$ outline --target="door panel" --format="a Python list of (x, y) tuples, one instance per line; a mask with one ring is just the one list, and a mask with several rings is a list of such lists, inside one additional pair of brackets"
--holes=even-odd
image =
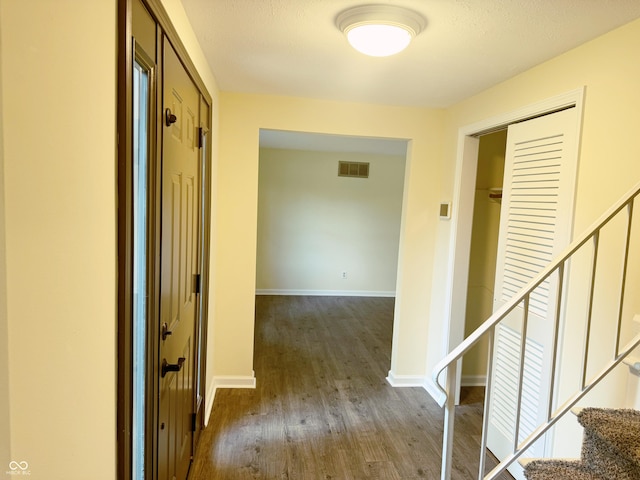
[(162, 199), (160, 313), (161, 332), (165, 331), (160, 340), (160, 374), (158, 447), (159, 480), (186, 480), (192, 456), (192, 416), (194, 412), (194, 342), (197, 296), (194, 287), (194, 277), (198, 268), (199, 215), (201, 202), (198, 146), (196, 142), (196, 129), (198, 124), (199, 92), (187, 74), (170, 44), (164, 40), (164, 117), (162, 152)]
[[(577, 116), (575, 107), (566, 110), (509, 126), (508, 132), (495, 285), (494, 311), (510, 300), (570, 242), (573, 214), (573, 202), (577, 169)], [(553, 275), (538, 287), (530, 296), (526, 337), (522, 342), (525, 312), (522, 304), (511, 312), (497, 329), (493, 365), (495, 374), (492, 392), (493, 400), (489, 414), (488, 447), (500, 460), (511, 453), (515, 443), (521, 442), (541, 423), (546, 420), (551, 378), (553, 329), (556, 310), (558, 279)], [(520, 418), (517, 413), (518, 383), (522, 343), (525, 343), (523, 388)], [(544, 437), (525, 453), (525, 457), (545, 455), (546, 446)], [(517, 478), (524, 478), (521, 467), (516, 464), (508, 470)]]

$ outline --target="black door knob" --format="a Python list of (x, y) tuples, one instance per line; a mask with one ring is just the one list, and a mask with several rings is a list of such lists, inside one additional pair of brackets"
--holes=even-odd
[(166, 126), (169, 126), (177, 121), (177, 116), (171, 112), (171, 111), (168, 107), (165, 112), (165, 120)]

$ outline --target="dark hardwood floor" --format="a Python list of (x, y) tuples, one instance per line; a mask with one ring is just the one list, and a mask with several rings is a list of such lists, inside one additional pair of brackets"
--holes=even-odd
[[(191, 471), (190, 480), (301, 479), (440, 479), (440, 471), (443, 412), (423, 388), (393, 388), (385, 381), (390, 365), (394, 299), (387, 298), (258, 296), (256, 300), (255, 368), (257, 389), (221, 389), (217, 391), (210, 423), (204, 431)], [(482, 389), (464, 391), (462, 404), (457, 410), (453, 479), (476, 479), (480, 436)]]

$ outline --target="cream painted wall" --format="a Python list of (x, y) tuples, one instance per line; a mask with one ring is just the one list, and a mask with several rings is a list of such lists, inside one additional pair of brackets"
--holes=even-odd
[[(640, 73), (640, 67), (630, 61), (640, 40), (640, 22), (636, 21), (554, 59), (447, 110), (445, 134), (445, 158), (443, 176), (443, 197), (450, 198), (452, 194), (456, 150), (458, 128), (507, 112), (581, 86), (586, 85), (586, 93), (577, 194), (575, 231), (579, 232), (585, 228), (640, 177), (640, 163), (635, 160), (640, 152), (640, 146), (632, 138), (640, 117), (640, 112), (631, 106), (640, 102), (640, 92), (636, 89), (635, 80)], [(437, 269), (445, 269), (450, 224), (443, 223), (438, 233), (439, 248)], [(441, 309), (440, 296), (434, 294), (434, 314)]]
[[(635, 21), (511, 79), (448, 109), (446, 113), (444, 139), (443, 197), (451, 198), (453, 194), (454, 174), (458, 130), (462, 127), (501, 114), (516, 110), (522, 107), (586, 85), (579, 168), (576, 197), (575, 233), (582, 232), (612, 203), (640, 179), (640, 145), (636, 140), (640, 117), (640, 90), (637, 86), (640, 75), (640, 64), (635, 60), (640, 44), (640, 21)], [(626, 373), (622, 371), (604, 388), (599, 389), (593, 401), (597, 403), (613, 402), (624, 397)], [(446, 272), (451, 225), (443, 222), (438, 232), (435, 271)], [(443, 299), (447, 282), (433, 285), (431, 318), (442, 316), (446, 309)], [(442, 344), (435, 335), (429, 335), (429, 371), (436, 359), (444, 354)], [(602, 260), (606, 265), (611, 259), (607, 253)], [(630, 298), (629, 302), (637, 302), (637, 298)], [(620, 255), (618, 250), (610, 255)], [(562, 444), (555, 447), (562, 450)], [(558, 434), (558, 438), (568, 438)]]
[(216, 324), (215, 361), (216, 375), (242, 378), (253, 375), (254, 298), (256, 275), (256, 248), (259, 128), (405, 139), (410, 140), (407, 164), (401, 228), (392, 371), (397, 375), (424, 375), (427, 338), (427, 313), (430, 302), (435, 231), (438, 223), (439, 183), (441, 179), (441, 155), (440, 140), (443, 111), (282, 97), (227, 93), (220, 95), (220, 138), (218, 192), (218, 245), (216, 289)]
[[(466, 308), (465, 337), (469, 335), (491, 315), (493, 308), (494, 285), (497, 255), (497, 248), (501, 203), (489, 197), (489, 188), (502, 188), (503, 183), (506, 140), (506, 130), (504, 130), (480, 137), (473, 220)], [(464, 384), (483, 384), (486, 373), (488, 348), (486, 341), (482, 341), (464, 357), (462, 373)]]
[[(256, 283), (256, 289), (294, 294), (342, 294), (395, 296), (396, 277), (404, 178), (405, 157), (356, 153), (318, 152), (261, 148), (259, 157), (258, 233)], [(369, 179), (338, 177), (338, 161), (370, 163)], [(340, 278), (343, 271), (347, 272), (347, 279)]]
[[(6, 313), (8, 321), (8, 351), (11, 455), (13, 460), (27, 462), (33, 480), (114, 479), (116, 463), (116, 207), (115, 189), (116, 121), (116, 1), (108, 0), (81, 1), (77, 0), (37, 1), (1, 0), (0, 7), (4, 181), (4, 207), (6, 263), (1, 284), (6, 286)], [(0, 473), (4, 473), (9, 465), (2, 463)]]
[[(8, 349), (9, 347), (8, 338), (7, 297), (6, 256), (6, 247), (5, 240), (6, 234), (5, 225), (4, 151), (3, 132), (4, 118), (3, 113), (2, 62), (0, 61), (0, 469), (7, 465), (11, 461), (10, 422), (9, 377)], [(0, 33), (0, 59), (2, 58), (2, 38)]]

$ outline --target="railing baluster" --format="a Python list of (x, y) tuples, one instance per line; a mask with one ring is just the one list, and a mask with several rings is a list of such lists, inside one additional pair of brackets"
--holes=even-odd
[(441, 480), (451, 480), (454, 429), (455, 419), (455, 395), (457, 388), (457, 372), (459, 360), (449, 365), (447, 372), (447, 397), (445, 406), (443, 440), (442, 464), (441, 469)]
[(633, 218), (633, 207), (634, 203), (631, 199), (627, 204), (628, 217), (627, 226), (627, 230), (625, 240), (625, 245), (621, 287), (620, 294), (618, 318), (615, 351), (615, 358), (619, 357), (620, 338), (622, 326), (624, 299), (625, 294), (629, 252), (630, 248), (631, 233)]
[(558, 344), (559, 340), (560, 316), (561, 316), (563, 292), (564, 288), (565, 270), (565, 261), (558, 266), (558, 274), (556, 296), (556, 301), (554, 317), (554, 325), (551, 356), (549, 392), (547, 411), (547, 419), (549, 419), (552, 413), (555, 394), (555, 379), (557, 367)]
[[(489, 350), (480, 459), (478, 476), (487, 480), (492, 480), (503, 472), (541, 437), (565, 414), (633, 351), (640, 346), (640, 333), (620, 351), (622, 322), (633, 222), (633, 210), (635, 198), (640, 196), (640, 184), (638, 184), (614, 205), (578, 239), (563, 251), (554, 262), (542, 269), (519, 294), (499, 308), (478, 328), (436, 365), (433, 375), (434, 384), (442, 394), (439, 404), (445, 408), (444, 421), (441, 480), (450, 480), (452, 473), (453, 441), (455, 418), (455, 394), (458, 387), (457, 374), (463, 356), (484, 337), (488, 337)], [(515, 435), (513, 453), (507, 456), (485, 476), (487, 442), (493, 382), (493, 361), (496, 327), (523, 302), (525, 312), (523, 316), (517, 400)], [(553, 331), (549, 396), (547, 421), (536, 427), (519, 446), (517, 442), (520, 432), (526, 349), (530, 297), (533, 291), (552, 275), (558, 269), (558, 282)], [(587, 372), (594, 305), (594, 298), (601, 230), (625, 208), (628, 212), (626, 239), (618, 314), (615, 351), (616, 355), (603, 369), (587, 382)], [(565, 276), (566, 262), (588, 242), (593, 243), (589, 283), (588, 307), (583, 348), (583, 358), (580, 383), (582, 387), (561, 406), (553, 411), (559, 350), (560, 316), (564, 304)], [(446, 370), (446, 388), (440, 384), (439, 375)]]
[(483, 421), (482, 432), (478, 479), (483, 478), (485, 474), (487, 439), (490, 412), (491, 392), (493, 381), (493, 358), (495, 334), (495, 326), (487, 332), (488, 338), (488, 355), (487, 372), (485, 390)]
[(585, 331), (583, 354), (583, 359), (581, 375), (581, 390), (584, 389), (586, 382), (587, 368), (589, 349), (591, 328), (592, 324), (593, 304), (595, 284), (595, 279), (597, 267), (597, 262), (599, 249), (600, 229), (593, 233), (593, 250), (591, 270), (589, 292), (589, 300)]
[(519, 441), (522, 407), (522, 399), (524, 379), (525, 360), (526, 350), (527, 333), (529, 316), (530, 298), (530, 294), (527, 294), (524, 298), (522, 328), (520, 344), (520, 357), (518, 377), (518, 383), (516, 401), (516, 405), (515, 428), (513, 442), (513, 450), (517, 449)]

